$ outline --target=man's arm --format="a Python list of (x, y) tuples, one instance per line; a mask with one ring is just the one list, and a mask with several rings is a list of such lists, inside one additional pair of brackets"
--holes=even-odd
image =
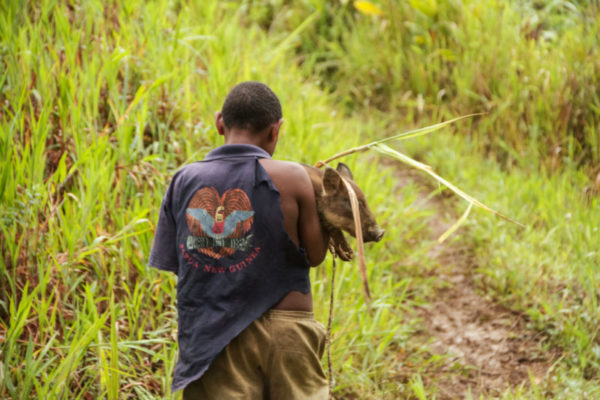
[(329, 240), (329, 234), (322, 229), (317, 212), (314, 191), (313, 187), (307, 172), (300, 164), (293, 162), (268, 159), (261, 159), (260, 161), (280, 194), (281, 206), (284, 219), (284, 227), (289, 237), (297, 245), (305, 248), (307, 257), (311, 266), (316, 266), (322, 262), (327, 252)]
[(329, 235), (322, 227), (318, 216), (314, 190), (308, 174), (302, 166), (298, 165), (298, 193), (298, 233), (301, 244), (305, 248), (310, 265), (315, 266), (319, 265), (325, 258), (329, 242)]

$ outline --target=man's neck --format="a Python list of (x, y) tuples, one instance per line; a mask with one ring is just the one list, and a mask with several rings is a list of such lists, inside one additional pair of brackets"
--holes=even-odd
[(255, 135), (245, 130), (231, 129), (225, 136), (225, 144), (249, 144), (261, 147), (260, 145), (262, 141), (262, 139), (259, 135)]
[(269, 150), (266, 148), (264, 138), (262, 135), (252, 133), (246, 130), (233, 129), (225, 134), (225, 144), (248, 144), (253, 145), (259, 147), (268, 152)]

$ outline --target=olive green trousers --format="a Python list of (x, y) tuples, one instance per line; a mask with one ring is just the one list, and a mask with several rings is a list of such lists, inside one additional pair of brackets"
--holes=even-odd
[(273, 310), (269, 310), (238, 335), (217, 357), (202, 377), (188, 385), (183, 392), (183, 400), (208, 400), (212, 399), (227, 400), (233, 399), (260, 400), (328, 399), (328, 383), (320, 361), (324, 351), (326, 339), (326, 333), (323, 325), (316, 321), (312, 312)]

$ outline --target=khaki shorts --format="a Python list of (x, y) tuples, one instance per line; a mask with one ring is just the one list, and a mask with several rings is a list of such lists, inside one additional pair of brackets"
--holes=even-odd
[(316, 321), (312, 312), (273, 310), (269, 310), (240, 333), (217, 357), (202, 377), (188, 385), (183, 392), (183, 400), (217, 399), (221, 400), (238, 399), (250, 400), (267, 399), (275, 400), (284, 399), (328, 399), (328, 383), (320, 361), (324, 351), (326, 339), (326, 333), (323, 325)]

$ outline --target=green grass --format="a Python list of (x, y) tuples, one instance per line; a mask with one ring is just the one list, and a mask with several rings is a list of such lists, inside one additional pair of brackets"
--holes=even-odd
[[(510, 308), (524, 312), (530, 318), (530, 326), (550, 338), (551, 345), (562, 349), (564, 358), (560, 359), (550, 379), (540, 385), (538, 398), (594, 398), (600, 394), (600, 383), (597, 378), (600, 365), (600, 314), (598, 308), (600, 273), (597, 267), (599, 261), (598, 244), (600, 240), (600, 205), (597, 197), (587, 198), (584, 191), (590, 180), (583, 171), (568, 167), (559, 174), (541, 173), (533, 168), (504, 170), (493, 161), (485, 158), (473, 150), (473, 144), (452, 135), (436, 135), (437, 146), (433, 147), (426, 139), (406, 146), (403, 151), (418, 153), (443, 175), (455, 182), (461, 182), (464, 189), (487, 204), (493, 204), (527, 225), (525, 230), (480, 211), (473, 211), (459, 239), (475, 250), (475, 259), (478, 266), (476, 280), (479, 288)], [(467, 205), (465, 201), (456, 201), (457, 212), (464, 210)]]
[[(200, 158), (222, 140), (212, 127), (214, 111), (218, 110), (228, 90), (238, 81), (252, 79), (267, 81), (282, 99), (286, 120), (277, 155), (281, 158), (311, 163), (334, 153), (338, 149), (360, 143), (356, 133), (339, 139), (337, 132), (351, 132), (356, 122), (332, 115), (335, 108), (332, 101), (301, 75), (289, 44), (298, 36), (292, 33), (270, 36), (257, 26), (244, 24), (234, 4), (202, 2), (202, 6), (169, 4), (165, 2), (116, 4), (89, 1), (81, 4), (47, 1), (40, 4), (7, 3), (3, 6), (2, 41), (4, 74), (2, 92), (2, 141), (1, 281), (0, 313), (2, 317), (2, 335), (0, 395), (14, 398), (155, 398), (170, 397), (170, 378), (176, 358), (175, 277), (150, 269), (146, 264), (159, 204), (171, 174), (182, 164)], [(416, 283), (395, 279), (387, 267), (372, 271), (373, 290), (381, 299), (372, 315), (359, 312), (364, 308), (360, 282), (352, 265), (341, 268), (335, 329), (334, 365), (349, 368), (336, 374), (339, 390), (350, 386), (358, 376), (363, 386), (352, 391), (374, 393), (386, 366), (376, 361), (396, 336), (403, 338), (402, 314), (389, 314), (388, 308), (405, 306), (403, 297), (390, 295), (399, 286), (405, 293)], [(393, 208), (386, 191), (376, 184), (382, 171), (374, 165), (371, 169), (355, 168), (357, 180), (373, 195), (372, 204), (385, 219), (403, 211)], [(326, 312), (327, 284), (324, 271), (315, 270), (315, 292), (321, 321)], [(384, 244), (374, 247), (369, 261), (384, 259)], [(364, 348), (376, 342), (377, 352), (364, 356)], [(347, 340), (356, 343), (350, 355), (344, 351)], [(357, 321), (361, 321), (360, 335), (353, 334)], [(394, 183), (388, 176), (386, 186), (391, 188)], [(357, 166), (356, 158), (347, 162)]]
[(333, 91), (348, 113), (374, 108), (386, 111), (393, 120), (406, 122), (426, 121), (485, 111), (487, 116), (469, 130), (469, 136), (475, 140), (477, 149), (495, 158), (505, 166), (532, 160), (554, 170), (567, 163), (576, 165), (597, 164), (600, 160), (600, 142), (597, 132), (600, 115), (600, 100), (597, 89), (600, 64), (598, 50), (599, 9), (597, 2), (586, 2), (578, 5), (565, 1), (460, 1), (415, 0), (403, 2), (373, 1), (383, 12), (382, 16), (363, 15), (352, 6), (352, 2), (312, 2), (308, 5), (271, 13), (270, 30), (288, 29), (317, 6), (322, 10), (313, 30), (303, 35), (299, 44), (303, 63), (311, 75), (316, 73), (320, 78), (322, 86)]
[[(276, 157), (310, 163), (374, 139), (471, 112), (487, 111), (487, 115), (444, 132), (402, 143), (400, 149), (435, 168), (442, 175), (484, 203), (528, 225), (525, 231), (475, 209), (456, 237), (476, 249), (479, 287), (497, 300), (530, 316), (532, 328), (542, 330), (564, 353), (547, 380), (505, 392), (502, 398), (593, 398), (599, 396), (600, 350), (598, 299), (599, 204), (592, 179), (600, 161), (597, 33), (600, 22), (595, 3), (576, 7), (566, 2), (541, 3), (451, 2), (419, 1), (378, 3), (384, 17), (360, 15), (349, 2), (304, 1), (300, 2), (137, 1), (123, 2), (44, 0), (37, 2), (13, 1), (0, 4), (0, 289), (0, 398), (175, 398), (169, 387), (176, 356), (175, 277), (146, 266), (159, 205), (170, 176), (183, 164), (198, 159), (223, 140), (211, 126), (228, 90), (238, 81), (252, 79), (267, 82), (282, 99), (285, 122)], [(358, 268), (349, 263), (338, 265), (332, 350), (337, 395), (360, 398), (433, 398), (436, 383), (424, 378), (440, 361), (414, 338), (421, 325), (414, 306), (427, 302), (440, 284), (429, 272), (435, 265), (426, 252), (432, 247), (426, 222), (440, 216), (417, 200), (418, 185), (397, 187), (393, 165), (379, 163), (375, 154), (366, 153), (345, 158), (387, 233), (385, 241), (366, 247), (373, 301), (370, 310), (365, 306)], [(326, 321), (331, 261), (312, 271), (315, 311), (320, 321)], [(456, 201), (457, 212), (465, 211), (466, 203)]]
[[(529, 221), (529, 228), (521, 232), (516, 232), (504, 225), (485, 218), (472, 226), (472, 239), (478, 246), (478, 260), (487, 260), (482, 265), (482, 283), (490, 287), (505, 301), (513, 307), (524, 310), (531, 318), (536, 327), (552, 335), (557, 344), (566, 350), (566, 364), (571, 368), (569, 373), (580, 377), (599, 393), (600, 387), (596, 378), (600, 369), (600, 330), (600, 314), (598, 310), (600, 273), (597, 268), (599, 261), (598, 243), (600, 243), (600, 205), (597, 197), (587, 200), (584, 194), (585, 186), (590, 183), (583, 172), (570, 169), (559, 175), (535, 174), (519, 171), (506, 174), (490, 168), (491, 189), (485, 196), (497, 204), (520, 204), (516, 211), (521, 218)], [(475, 184), (477, 178), (464, 178)], [(510, 198), (501, 194), (510, 193)]]

